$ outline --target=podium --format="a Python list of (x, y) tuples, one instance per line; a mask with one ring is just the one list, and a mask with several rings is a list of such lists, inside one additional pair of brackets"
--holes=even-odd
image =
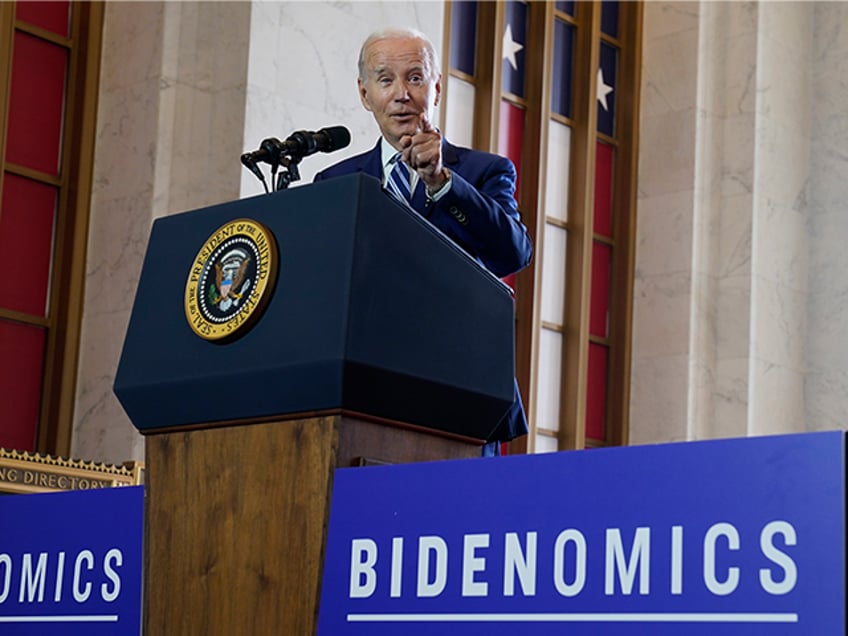
[(113, 390), (136, 427), (146, 438), (144, 620), (145, 634), (314, 634), (334, 472), (337, 467), (475, 457), (513, 401), (514, 314), (511, 294), (505, 286), (425, 220), (391, 201), (368, 175), (351, 176), (162, 218), (154, 223)]

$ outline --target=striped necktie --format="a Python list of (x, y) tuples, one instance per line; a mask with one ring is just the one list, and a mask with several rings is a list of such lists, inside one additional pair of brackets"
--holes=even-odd
[(412, 193), (410, 189), (410, 172), (408, 167), (400, 158), (400, 152), (392, 160), (393, 166), (388, 176), (386, 184), (387, 189), (398, 201), (412, 209)]

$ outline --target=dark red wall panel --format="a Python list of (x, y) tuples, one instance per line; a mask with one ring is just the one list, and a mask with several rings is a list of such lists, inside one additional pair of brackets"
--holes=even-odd
[(59, 167), (67, 60), (68, 52), (65, 48), (21, 32), (16, 32), (14, 38), (6, 160), (53, 175), (58, 175)]
[(4, 362), (0, 367), (0, 396), (3, 406), (3, 415), (0, 419), (0, 447), (17, 450), (34, 451), (39, 409), (45, 341), (45, 331), (39, 328), (0, 320), (0, 349), (3, 353)]
[(16, 2), (16, 18), (20, 20), (39, 27), (65, 37), (69, 35), (70, 1), (21, 1)]
[(3, 269), (3, 290), (0, 296), (0, 307), (45, 317), (50, 275), (57, 190), (53, 187), (6, 172), (4, 178), (2, 205), (0, 216), (0, 252), (6, 265)]

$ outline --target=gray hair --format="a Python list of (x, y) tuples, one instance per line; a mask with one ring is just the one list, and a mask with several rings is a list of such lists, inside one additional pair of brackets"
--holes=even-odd
[(427, 52), (431, 75), (436, 78), (440, 73), (440, 64), (439, 57), (432, 42), (427, 35), (420, 31), (410, 28), (387, 28), (373, 33), (366, 39), (361, 48), (358, 60), (358, 72), (360, 80), (364, 81), (367, 79), (366, 56), (368, 48), (375, 42), (390, 39), (417, 39), (422, 41), (426, 52)]

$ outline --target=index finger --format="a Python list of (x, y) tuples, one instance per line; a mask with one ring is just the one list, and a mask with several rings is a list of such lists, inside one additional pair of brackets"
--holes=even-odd
[(431, 123), (428, 118), (426, 113), (422, 112), (420, 115), (420, 132), (436, 132), (436, 130)]

